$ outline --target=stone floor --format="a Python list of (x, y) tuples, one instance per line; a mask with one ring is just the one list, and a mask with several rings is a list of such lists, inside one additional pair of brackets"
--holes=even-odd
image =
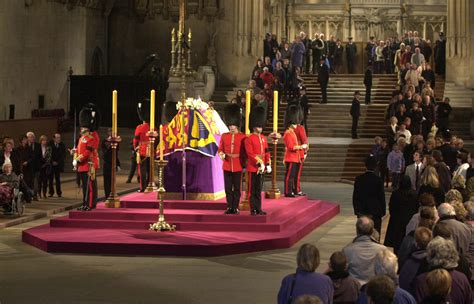
[[(274, 303), (280, 286), (281, 278), (295, 269), (295, 257), (299, 245), (308, 242), (315, 244), (320, 250), (322, 258), (318, 271), (324, 271), (330, 254), (334, 251), (339, 250), (353, 239), (355, 218), (352, 214), (352, 185), (337, 183), (303, 183), (303, 189), (313, 198), (319, 198), (341, 203), (341, 214), (308, 235), (292, 248), (288, 249), (222, 257), (210, 258), (139, 257), (131, 256), (102, 256), (59, 254), (48, 254), (21, 242), (21, 234), (22, 230), (45, 223), (50, 219), (48, 217), (0, 230), (0, 303), (158, 303)], [(60, 216), (65, 214), (61, 213), (49, 216)]]

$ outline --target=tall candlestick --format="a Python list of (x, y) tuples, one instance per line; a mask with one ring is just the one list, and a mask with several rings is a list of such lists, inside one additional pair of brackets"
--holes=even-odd
[(117, 90), (113, 90), (113, 94), (112, 111), (112, 137), (116, 137), (118, 132), (117, 131)]
[(163, 152), (164, 148), (163, 135), (163, 127), (160, 123), (159, 132), (159, 138), (160, 142), (159, 147), (160, 157), (160, 161), (163, 161)]
[(250, 126), (249, 122), (250, 116), (251, 98), (251, 94), (250, 90), (247, 90), (246, 93), (245, 113), (245, 134), (249, 136), (250, 132), (249, 126)]
[(273, 132), (276, 133), (278, 132), (278, 91), (275, 90), (274, 93), (273, 113)]
[(150, 107), (150, 131), (154, 131), (155, 125), (155, 90), (151, 90)]

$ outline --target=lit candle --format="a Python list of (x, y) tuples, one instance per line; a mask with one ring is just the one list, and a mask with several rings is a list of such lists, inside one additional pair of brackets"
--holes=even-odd
[(250, 116), (251, 98), (251, 94), (250, 90), (247, 90), (246, 93), (245, 113), (245, 134), (248, 135), (250, 134), (249, 123)]
[(159, 138), (160, 142), (159, 147), (160, 159), (162, 162), (163, 158), (164, 143), (163, 138), (163, 127), (164, 126), (160, 125), (159, 130)]
[(273, 132), (276, 133), (278, 132), (278, 91), (275, 90), (274, 93), (273, 113)]
[(151, 90), (150, 107), (150, 131), (154, 131), (155, 127), (155, 90)]
[(116, 137), (117, 135), (117, 90), (113, 90), (113, 94), (112, 113), (112, 137)]

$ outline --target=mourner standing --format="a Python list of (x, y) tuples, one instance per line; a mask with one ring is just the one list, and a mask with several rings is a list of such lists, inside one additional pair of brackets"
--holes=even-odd
[(318, 73), (318, 83), (319, 81), (322, 97), (321, 103), (326, 105), (327, 101), (327, 88), (329, 80), (329, 69), (327, 65), (326, 64), (326, 57), (324, 56), (320, 58), (320, 61)]
[[(67, 151), (65, 146), (61, 139), (61, 134), (55, 133), (53, 139), (50, 143), (51, 150), (52, 154), (51, 158), (52, 164), (52, 171), (49, 177), (49, 197), (52, 197), (54, 194), (54, 190), (55, 190), (58, 197), (62, 197), (61, 182), (61, 173), (64, 172), (64, 163)], [(55, 184), (55, 189), (54, 189), (53, 184), (53, 180)]]

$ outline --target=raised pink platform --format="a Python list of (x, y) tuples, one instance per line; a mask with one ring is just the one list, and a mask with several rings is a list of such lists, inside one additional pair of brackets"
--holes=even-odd
[(263, 209), (267, 212), (267, 216), (250, 216), (248, 212), (243, 212), (239, 215), (224, 215), (225, 201), (165, 201), (165, 214), (167, 222), (177, 225), (177, 232), (160, 232), (148, 231), (150, 224), (156, 221), (158, 214), (156, 194), (142, 194), (136, 193), (122, 197), (122, 209), (106, 209), (103, 204), (99, 204), (98, 209), (90, 212), (71, 211), (67, 217), (52, 219), (49, 224), (40, 226), (23, 231), (23, 241), (42, 250), (49, 252), (104, 254), (148, 255), (215, 256), (277, 249), (288, 248), (307, 234), (339, 213), (339, 205), (318, 200), (309, 200), (305, 197), (293, 198), (284, 198), (277, 200), (263, 200)]

